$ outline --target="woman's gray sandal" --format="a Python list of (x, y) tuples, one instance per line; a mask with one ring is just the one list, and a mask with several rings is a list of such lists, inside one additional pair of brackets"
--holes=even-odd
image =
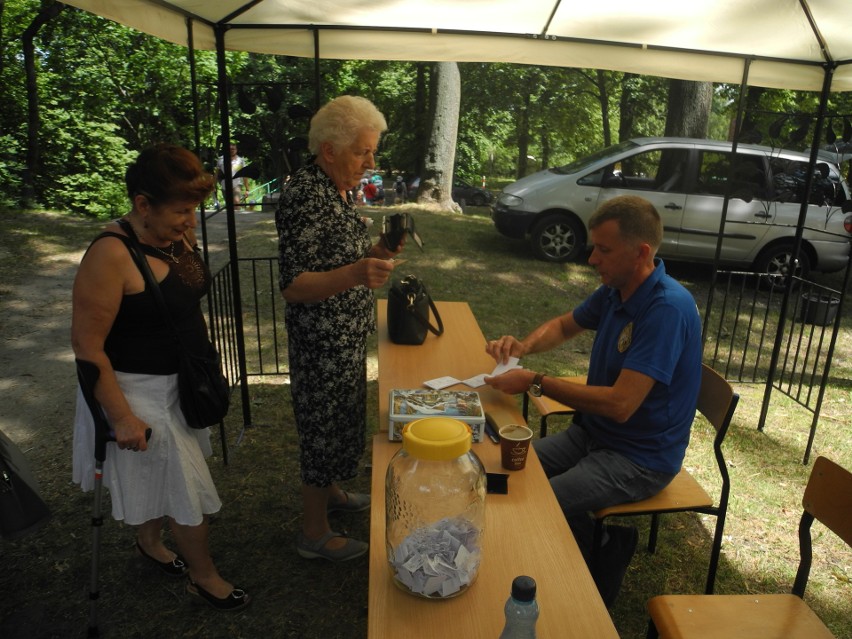
[(341, 491), (346, 499), (340, 503), (335, 503), (329, 502), (327, 508), (329, 514), (337, 512), (352, 513), (362, 512), (368, 510), (371, 504), (371, 498), (369, 494), (355, 493), (349, 493), (345, 491)]
[[(309, 559), (323, 558), (333, 562), (341, 562), (357, 558), (365, 554), (369, 547), (368, 543), (353, 539), (334, 531), (330, 531), (314, 542), (310, 540), (300, 533), (297, 543), (297, 552), (301, 557)], [(346, 539), (346, 544), (338, 549), (329, 549), (325, 547), (326, 543), (334, 537), (341, 537)]]

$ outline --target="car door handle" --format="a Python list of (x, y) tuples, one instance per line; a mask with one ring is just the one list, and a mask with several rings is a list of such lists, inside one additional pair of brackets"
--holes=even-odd
[(767, 212), (759, 212), (754, 214), (754, 217), (767, 219), (771, 217), (771, 215)]
[(678, 210), (682, 209), (682, 207), (674, 202), (670, 202), (663, 207), (666, 209), (674, 210)]

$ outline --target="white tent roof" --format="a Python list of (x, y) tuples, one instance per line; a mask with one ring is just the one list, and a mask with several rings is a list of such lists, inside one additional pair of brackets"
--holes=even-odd
[(192, 18), (194, 46), (199, 49), (215, 49), (215, 26), (225, 26), (225, 49), (314, 58), (316, 29), (320, 58), (353, 59), (505, 62), (568, 67), (597, 68), (684, 79), (741, 83), (745, 59), (751, 60), (748, 78), (749, 85), (818, 91), (822, 88), (825, 62), (837, 63), (831, 91), (852, 91), (852, 0), (607, 0), (601, 3), (588, 0), (377, 0), (368, 1), (300, 0), (64, 0), (69, 4), (175, 43), (187, 44), (187, 18)]

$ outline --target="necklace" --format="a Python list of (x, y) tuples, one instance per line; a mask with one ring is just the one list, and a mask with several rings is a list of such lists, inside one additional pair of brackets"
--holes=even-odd
[(172, 261), (173, 263), (178, 264), (180, 259), (174, 255), (175, 250), (176, 242), (170, 243), (168, 253), (160, 248), (155, 246), (150, 246), (161, 254)]
[[(171, 242), (168, 248), (168, 252), (158, 247), (151, 244), (145, 244), (151, 248), (152, 248), (175, 264), (179, 264), (179, 257), (175, 256), (176, 242)], [(128, 216), (124, 217), (128, 222), (136, 235), (141, 241), (141, 234), (131, 218)]]

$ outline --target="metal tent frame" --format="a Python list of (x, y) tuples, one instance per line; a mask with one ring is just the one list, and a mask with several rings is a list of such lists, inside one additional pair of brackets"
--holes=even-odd
[[(531, 0), (520, 7), (511, 0), (490, 0), (485, 12), (477, 2), (436, 1), (399, 0), (359, 7), (334, 0), (320, 4), (310, 0), (224, 0), (212, 4), (187, 0), (124, 0), (108, 3), (97, 0), (65, 0), (69, 4), (188, 47), (192, 74), (197, 148), (199, 135), (194, 54), (196, 48), (216, 50), (222, 143), (230, 139), (225, 51), (229, 49), (312, 57), (315, 61), (316, 106), (320, 104), (319, 81), (321, 58), (472, 61), (504, 61), (528, 64), (600, 68), (691, 80), (739, 83), (741, 90), (736, 130), (740, 132), (745, 91), (749, 85), (820, 91), (811, 148), (811, 169), (804, 188), (810, 189), (831, 90), (852, 91), (852, 46), (844, 25), (852, 24), (852, 6), (820, 0), (696, 0), (690, 4), (672, 0), (658, 0), (652, 4), (620, 0), (592, 6), (563, 3), (559, 0)], [(239, 272), (230, 166), (225, 162), (226, 209), (229, 244), (230, 299), (227, 305), (236, 347), (235, 361), (242, 399), (244, 426), (251, 424)], [(758, 428), (763, 429), (780, 356), (794, 279), (787, 279)], [(824, 391), (823, 374), (805, 459), (807, 463)], [(801, 205), (793, 255), (800, 248), (807, 207), (806, 201)], [(835, 346), (843, 300), (843, 293), (829, 348), (828, 367)], [(206, 226), (202, 220), (202, 233), (206, 249)]]

